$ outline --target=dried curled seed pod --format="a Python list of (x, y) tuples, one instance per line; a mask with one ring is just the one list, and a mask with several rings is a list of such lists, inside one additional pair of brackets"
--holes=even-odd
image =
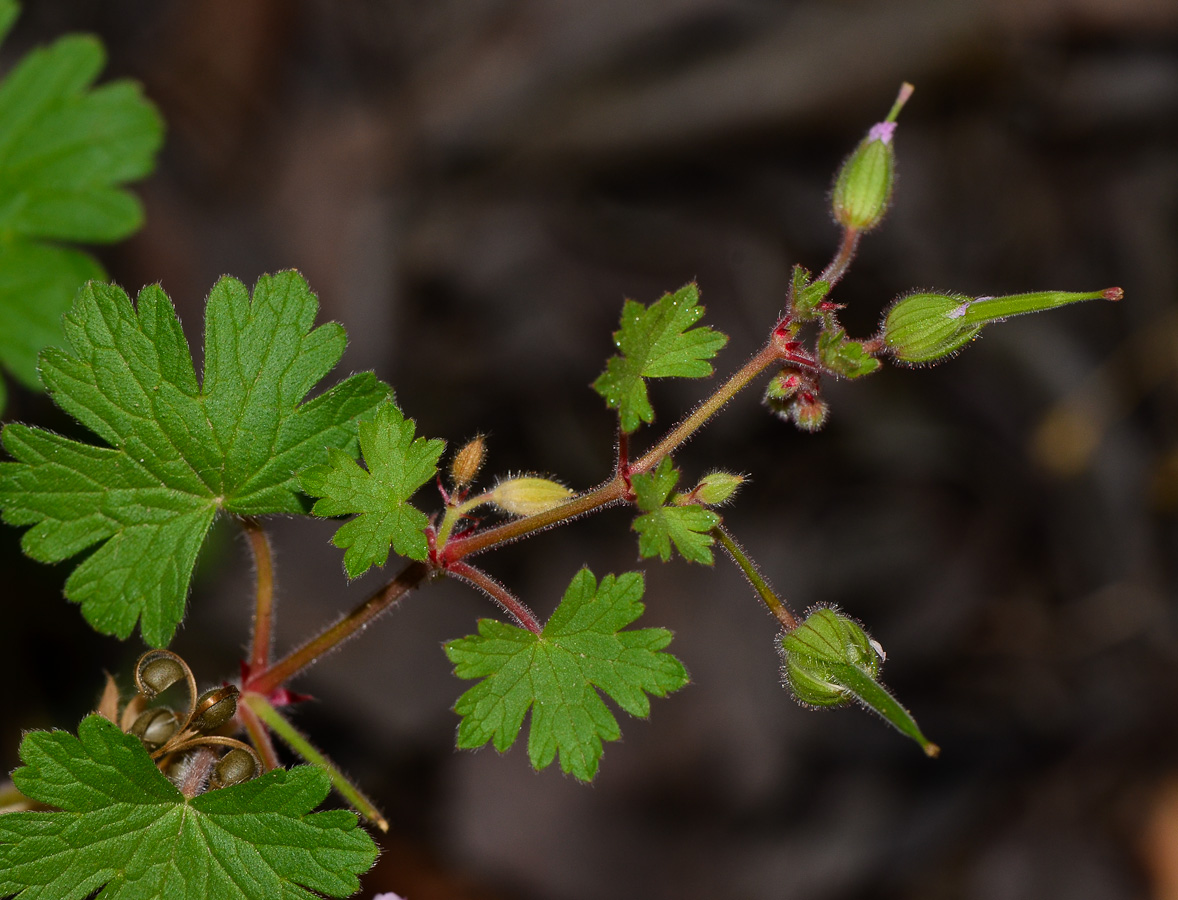
[(259, 770), (257, 759), (245, 749), (235, 748), (226, 753), (217, 763), (208, 783), (211, 790), (242, 783), (258, 776)]
[(237, 698), (239, 693), (238, 688), (231, 685), (206, 690), (197, 700), (189, 727), (198, 731), (205, 732), (217, 729), (235, 715)]
[(131, 733), (140, 738), (147, 750), (155, 750), (167, 743), (176, 733), (179, 727), (179, 722), (176, 715), (172, 710), (165, 707), (157, 707), (145, 711), (137, 717), (131, 728)]
[(141, 689), (149, 699), (162, 692), (185, 677), (184, 667), (172, 657), (158, 656), (147, 661), (141, 665), (138, 672)]

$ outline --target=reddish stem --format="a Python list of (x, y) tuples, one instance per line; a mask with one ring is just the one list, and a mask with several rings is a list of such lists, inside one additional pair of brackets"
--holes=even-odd
[(468, 582), (485, 593), (514, 618), (522, 626), (538, 636), (542, 634), (543, 629), (530, 609), (503, 585), (481, 570), (460, 561), (449, 564), (445, 570), (447, 574)]
[(257, 575), (256, 602), (249, 662), (250, 670), (263, 670), (269, 665), (273, 638), (274, 598), (274, 575), (271, 549), (267, 534), (259, 521), (252, 517), (242, 517), (240, 521), (250, 546)]
[(862, 233), (854, 228), (846, 227), (844, 231), (837, 254), (819, 276), (818, 280), (827, 282), (833, 287), (844, 275), (853, 259)]
[(247, 703), (242, 702), (237, 704), (237, 714), (248, 734), (253, 745), (257, 751), (262, 762), (264, 773), (280, 767), (280, 761), (266, 726)]
[(399, 574), (344, 617), (312, 639), (263, 671), (251, 676), (242, 687), (243, 691), (250, 691), (266, 695), (281, 686), (295, 674), (310, 666), (321, 657), (364, 628), (378, 616), (431, 576), (431, 567), (424, 562), (410, 562)]

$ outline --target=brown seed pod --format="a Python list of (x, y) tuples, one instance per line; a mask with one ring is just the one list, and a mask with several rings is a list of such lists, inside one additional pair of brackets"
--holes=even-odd
[(189, 727), (202, 732), (213, 731), (231, 719), (236, 714), (236, 703), (239, 692), (237, 686), (228, 685), (207, 690), (197, 699)]
[(235, 748), (226, 753), (217, 763), (208, 783), (211, 790), (242, 783), (258, 776), (259, 770), (258, 762), (255, 756), (243, 749)]
[(185, 677), (184, 668), (180, 663), (170, 657), (158, 656), (145, 662), (139, 669), (139, 680), (141, 689), (145, 688), (149, 699), (162, 692)]
[(179, 721), (174, 711), (165, 707), (155, 707), (144, 712), (137, 717), (131, 728), (131, 733), (140, 738), (147, 750), (154, 750), (162, 746), (175, 735), (179, 727)]

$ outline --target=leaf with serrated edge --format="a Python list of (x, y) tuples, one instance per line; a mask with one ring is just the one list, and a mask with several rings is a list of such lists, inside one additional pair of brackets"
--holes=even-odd
[[(28, 53), (0, 84), (0, 229), (6, 236), (0, 244), (0, 363), (27, 387), (40, 388), (36, 372), (38, 353), (43, 347), (62, 344), (61, 318), (84, 281), (105, 277), (99, 263), (87, 254), (46, 241), (107, 243), (124, 238), (139, 228), (143, 217), (140, 201), (118, 186), (150, 173), (163, 136), (162, 120), (136, 84), (122, 79), (93, 89), (93, 83), (106, 60), (102, 45), (93, 37), (73, 35)], [(16, 3), (0, 1), (0, 40), (19, 11)]]
[(587, 782), (594, 777), (603, 751), (602, 741), (620, 738), (618, 723), (597, 692), (599, 688), (629, 714), (645, 718), (649, 713), (649, 694), (661, 697), (686, 685), (689, 677), (679, 660), (662, 650), (671, 642), (671, 632), (661, 628), (623, 630), (641, 615), (644, 584), (640, 573), (605, 576), (599, 585), (589, 569), (582, 569), (574, 578), (541, 635), (494, 620), (479, 620), (479, 634), (448, 642), (444, 647), (458, 678), (483, 679), (460, 696), (454, 709), (462, 718), (458, 734), (458, 747), (472, 750), (490, 741), (502, 753), (514, 743), (529, 709), (533, 710), (527, 749), (532, 766), (538, 770), (550, 765), (559, 751), (561, 770)]
[(357, 514), (355, 518), (341, 526), (333, 537), (333, 544), (345, 550), (344, 563), (348, 577), (357, 577), (374, 565), (384, 566), (391, 546), (398, 554), (423, 561), (429, 553), (424, 529), (428, 523), (427, 517), (408, 503), (412, 495), (436, 474), (436, 465), (445, 445), (438, 439), (414, 438), (415, 423), (407, 419), (393, 402), (389, 401), (380, 407), (373, 418), (359, 423), (360, 445), (367, 471), (350, 456), (340, 451), (331, 451), (328, 464), (308, 468), (302, 473), (301, 482), (306, 493), (318, 498), (312, 510), (315, 515), (326, 516)]
[(593, 387), (619, 415), (622, 429), (628, 433), (638, 429), (640, 422), (653, 422), (653, 410), (650, 404), (644, 379), (655, 377), (677, 377), (696, 378), (710, 376), (714, 370), (708, 361), (727, 343), (727, 336), (706, 326), (691, 328), (704, 315), (704, 308), (698, 305), (699, 295), (696, 285), (690, 284), (673, 293), (667, 294), (648, 308), (629, 300), (624, 305), (620, 330), (614, 333), (615, 346), (623, 353), (608, 360), (606, 371), (594, 382)]
[(0, 816), (0, 895), (18, 900), (82, 900), (101, 888), (104, 900), (163, 898), (170, 900), (309, 900), (315, 896), (346, 897), (359, 890), (358, 875), (370, 869), (378, 852), (371, 838), (357, 825), (356, 815), (342, 810), (313, 812), (330, 790), (328, 775), (313, 766), (277, 769), (251, 781), (186, 799), (158, 770), (139, 740), (96, 714), (83, 719), (76, 737), (64, 731), (32, 732), (24, 737), (20, 753), (25, 765), (14, 773), (14, 782), (23, 795), (59, 809), (51, 812), (16, 812)]
[(66, 581), (65, 592), (95, 629), (126, 639), (138, 620), (144, 640), (155, 647), (168, 644), (180, 620), (197, 553), (218, 511), (247, 515), (306, 512), (295, 471), (327, 459), (327, 448), (355, 448), (357, 418), (375, 408), (390, 391), (370, 373), (355, 375), (304, 404), (303, 398), (337, 363), (346, 344), (343, 329), (335, 323), (313, 328), (318, 303), (298, 272), (261, 276), (251, 296), (241, 281), (226, 277), (216, 282), (207, 304), (204, 384), (198, 384), (191, 356), (171, 302), (157, 285), (142, 289), (135, 308), (120, 287), (91, 282), (80, 292), (65, 324), (72, 353), (52, 348), (42, 353), (42, 377), (54, 400), (109, 445), (89, 445), (39, 429), (11, 423), (3, 431), (3, 446), (18, 462), (0, 463), (0, 511), (8, 524), (33, 526), (21, 541), (26, 554), (44, 562), (58, 562), (100, 543)]
[(710, 565), (715, 561), (710, 548), (715, 540), (707, 533), (721, 521), (719, 515), (697, 504), (664, 506), (679, 477), (679, 472), (673, 467), (670, 457), (665, 457), (655, 471), (649, 474), (635, 475), (632, 480), (637, 505), (644, 512), (635, 519), (632, 527), (639, 535), (639, 549), (643, 558), (659, 557), (664, 561), (670, 560), (672, 543), (682, 556), (689, 561)]

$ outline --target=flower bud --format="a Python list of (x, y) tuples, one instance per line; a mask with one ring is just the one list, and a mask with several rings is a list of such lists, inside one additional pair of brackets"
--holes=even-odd
[(804, 391), (789, 407), (789, 416), (799, 429), (809, 432), (815, 432), (821, 429), (825, 423), (829, 412), (829, 406), (817, 396)]
[(478, 435), (460, 449), (451, 462), (450, 473), (451, 482), (454, 488), (463, 488), (472, 482), (481, 468), (485, 457), (485, 441), (482, 435)]
[(769, 383), (765, 392), (765, 402), (775, 401), (779, 403), (790, 399), (795, 395), (808, 383), (807, 376), (800, 370), (790, 367), (784, 367)]
[(742, 476), (730, 473), (717, 471), (704, 476), (696, 487), (690, 492), (690, 496), (695, 500), (705, 505), (717, 505), (722, 504), (731, 499), (740, 486), (746, 479)]
[(835, 219), (846, 228), (861, 231), (870, 230), (880, 222), (890, 202), (894, 179), (894, 149), (892, 143), (898, 113), (912, 92), (912, 85), (905, 83), (889, 116), (872, 127), (866, 136), (843, 164), (836, 178), (831, 200)]
[(569, 500), (575, 494), (572, 490), (552, 480), (529, 476), (523, 476), (500, 482), (489, 495), (490, 501), (512, 515), (525, 516), (541, 513), (561, 505)]

